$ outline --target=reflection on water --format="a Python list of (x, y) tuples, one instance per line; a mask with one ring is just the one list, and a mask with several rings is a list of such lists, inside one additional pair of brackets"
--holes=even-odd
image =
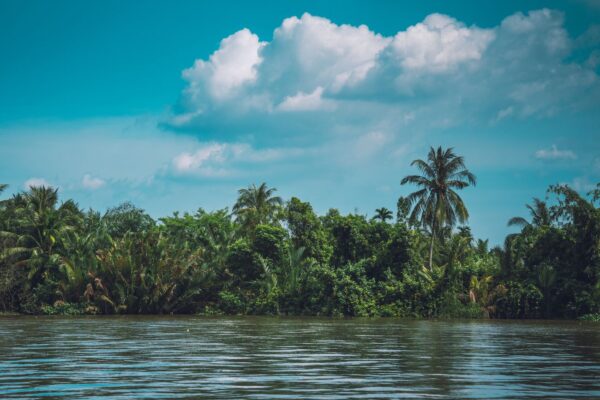
[(164, 398), (187, 397), (218, 398), (315, 398), (324, 399), (369, 398), (495, 398), (600, 397), (600, 325), (591, 323), (561, 322), (487, 321), (480, 322), (412, 321), (389, 319), (239, 318), (162, 317), (127, 317), (80, 318), (22, 317), (0, 317), (0, 398), (52, 397), (77, 398)]

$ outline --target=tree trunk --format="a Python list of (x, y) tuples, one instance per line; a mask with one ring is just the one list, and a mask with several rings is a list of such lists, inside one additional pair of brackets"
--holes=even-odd
[(429, 256), (429, 267), (430, 271), (433, 271), (433, 249), (434, 243), (435, 231), (433, 226), (432, 224), (431, 235), (430, 249)]

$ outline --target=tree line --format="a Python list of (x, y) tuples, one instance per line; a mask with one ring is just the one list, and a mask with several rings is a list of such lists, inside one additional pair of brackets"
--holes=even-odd
[(474, 238), (467, 224), (469, 212), (458, 192), (477, 183), (475, 175), (466, 168), (464, 158), (442, 147), (430, 150), (426, 159), (411, 162), (419, 173), (405, 177), (400, 184), (416, 186), (414, 193), (398, 199), (396, 212), (379, 207), (372, 218), (355, 213), (344, 215), (334, 208), (319, 217), (309, 203), (293, 197), (286, 202), (264, 183), (241, 189), (234, 207), (210, 212), (200, 209), (195, 213), (177, 213), (157, 220), (128, 202), (102, 213), (92, 210), (83, 211), (73, 200), (59, 201), (57, 188), (33, 187), (0, 202), (0, 311), (34, 314), (227, 314), (497, 318), (600, 318), (600, 208), (600, 184), (585, 196), (565, 185), (550, 186), (544, 200), (536, 198), (527, 207), (530, 217), (514, 217), (507, 222), (521, 231), (507, 236), (502, 246), (490, 248), (488, 241)]

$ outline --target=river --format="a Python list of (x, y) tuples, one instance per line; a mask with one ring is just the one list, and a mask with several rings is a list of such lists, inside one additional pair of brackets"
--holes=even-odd
[(392, 319), (349, 319), (238, 317), (20, 317), (0, 317), (0, 398), (194, 398), (253, 399), (302, 398), (328, 399), (425, 398), (600, 398), (600, 324), (566, 321), (428, 321)]

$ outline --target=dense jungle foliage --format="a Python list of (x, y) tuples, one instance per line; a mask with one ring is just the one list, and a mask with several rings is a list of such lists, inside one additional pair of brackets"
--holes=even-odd
[(234, 208), (208, 212), (200, 209), (194, 214), (174, 214), (156, 221), (142, 210), (127, 202), (103, 213), (81, 210), (72, 199), (59, 203), (57, 189), (37, 186), (0, 202), (0, 312), (59, 314), (165, 314), (169, 313), (361, 316), (537, 318), (598, 318), (600, 311), (600, 210), (595, 205), (600, 199), (600, 185), (585, 197), (564, 184), (549, 187), (545, 200), (535, 199), (527, 208), (530, 216), (513, 218), (508, 223), (519, 227), (521, 232), (507, 236), (502, 247), (489, 248), (487, 240), (475, 239), (466, 223), (469, 213), (456, 191), (476, 184), (476, 179), (452, 149), (431, 149), (426, 160), (415, 160), (412, 164), (421, 173), (403, 178), (402, 184), (416, 185), (417, 191), (398, 200), (396, 212), (380, 207), (372, 218), (356, 214), (342, 215), (336, 208), (319, 217), (309, 203), (294, 197), (284, 202), (265, 184), (241, 189)]

